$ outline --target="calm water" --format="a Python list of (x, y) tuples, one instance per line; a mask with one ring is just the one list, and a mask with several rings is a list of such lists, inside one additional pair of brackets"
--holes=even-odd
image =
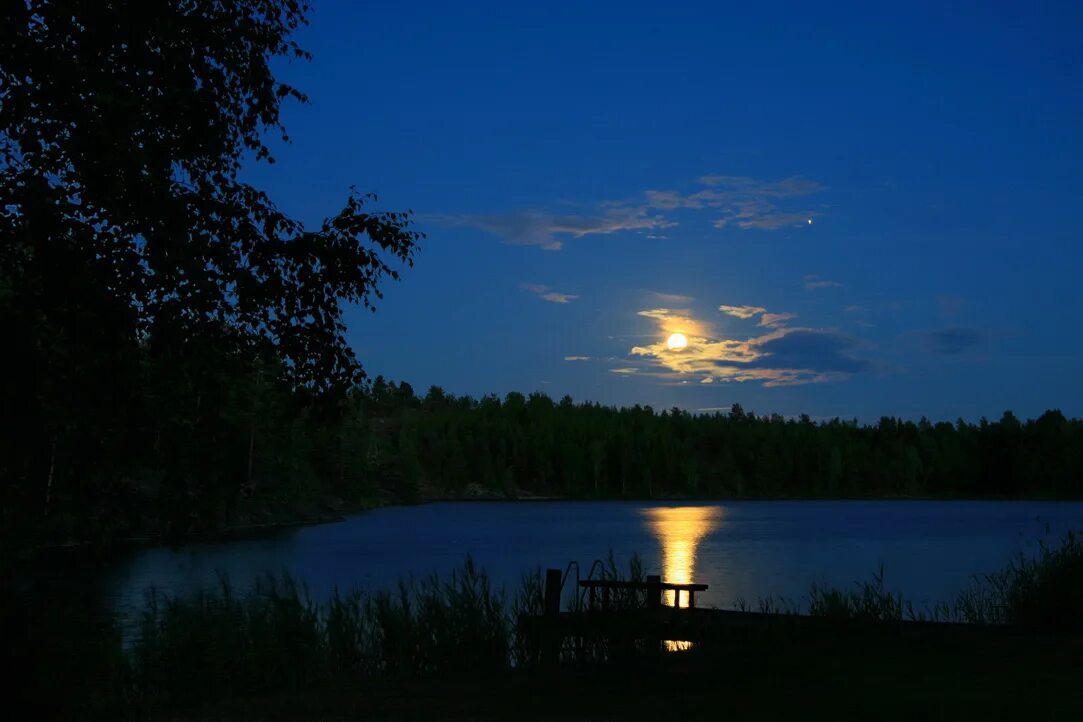
[(112, 567), (104, 582), (108, 601), (123, 617), (138, 611), (148, 587), (175, 594), (214, 587), (221, 572), (242, 588), (264, 571), (288, 571), (306, 581), (314, 597), (323, 598), (335, 588), (388, 589), (398, 578), (448, 572), (470, 554), (488, 571), (496, 583), (515, 590), (522, 575), (535, 567), (561, 567), (576, 559), (585, 568), (611, 550), (622, 565), (635, 552), (642, 557), (648, 572), (661, 573), (666, 580), (705, 582), (711, 587), (696, 603), (727, 608), (742, 598), (751, 602), (768, 595), (802, 602), (813, 581), (845, 587), (868, 578), (883, 564), (887, 586), (919, 604), (946, 600), (976, 575), (999, 569), (1016, 553), (1033, 553), (1040, 539), (1055, 541), (1068, 529), (1083, 529), (1083, 503), (867, 501), (748, 502), (662, 504), (631, 502), (446, 503), (381, 509), (353, 516), (340, 523), (299, 528), (262, 539), (141, 550)]

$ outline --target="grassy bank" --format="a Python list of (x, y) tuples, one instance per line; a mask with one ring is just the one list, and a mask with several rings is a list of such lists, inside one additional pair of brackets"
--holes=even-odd
[[(1078, 719), (1083, 707), (1075, 688), (1083, 673), (1083, 542), (1069, 534), (1061, 543), (977, 581), (961, 595), (930, 610), (918, 610), (884, 589), (880, 578), (851, 590), (812, 588), (806, 613), (834, 620), (830, 634), (806, 635), (783, 623), (676, 654), (655, 654), (649, 644), (565, 643), (559, 668), (543, 670), (538, 666), (540, 643), (519, 616), (541, 612), (541, 576), (529, 574), (513, 597), (493, 588), (484, 572), (470, 561), (448, 578), (404, 583), (392, 592), (335, 594), (325, 602), (313, 602), (302, 585), (289, 578), (264, 577), (254, 593), (240, 596), (225, 579), (217, 591), (179, 599), (152, 594), (137, 637), (126, 647), (110, 618), (88, 615), (86, 599), (11, 600), (3, 607), (6, 650), (18, 659), (11, 677), (15, 703), (35, 712), (35, 718), (102, 719), (494, 718), (639, 719), (668, 713), (695, 718), (736, 714), (737, 718)], [(909, 618), (960, 621), (1010, 628), (1011, 634), (974, 634), (966, 639), (898, 634), (891, 622)], [(637, 607), (646, 601), (632, 592), (613, 600), (615, 606)], [(624, 576), (642, 576), (642, 569), (634, 563)], [(605, 575), (622, 575), (612, 564)]]

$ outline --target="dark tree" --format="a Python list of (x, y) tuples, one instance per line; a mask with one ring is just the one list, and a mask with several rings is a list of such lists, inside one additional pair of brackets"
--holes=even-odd
[(8, 367), (0, 399), (11, 427), (1, 469), (8, 482), (35, 479), (26, 492), (46, 506), (60, 456), (92, 475), (99, 457), (120, 454), (105, 439), (136, 412), (146, 365), (170, 365), (176, 385), (192, 384), (194, 426), (210, 430), (227, 398), (211, 370), (268, 359), (283, 383), (320, 394), (344, 391), (362, 378), (360, 365), (343, 337), (342, 304), (374, 302), (382, 277), (397, 278), (396, 265), (411, 263), (420, 235), (411, 229), (409, 213), (370, 212), (372, 197), (349, 193), (342, 208), (313, 230), (282, 212), (265, 193), (239, 179), (244, 161), (272, 162), (271, 137), (289, 141), (279, 115), (284, 100), (306, 101), (301, 91), (275, 79), (269, 64), (276, 58), (303, 59), (309, 57), (290, 37), (303, 24), (310, 5), (302, 0), (10, 0), (0, 9), (0, 312)]

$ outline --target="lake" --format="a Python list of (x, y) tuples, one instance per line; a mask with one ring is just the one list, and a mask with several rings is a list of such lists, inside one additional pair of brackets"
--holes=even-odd
[(1083, 504), (1074, 502), (942, 501), (753, 501), (682, 503), (549, 501), (543, 502), (459, 502), (383, 508), (351, 516), (342, 522), (284, 530), (264, 538), (138, 550), (111, 566), (102, 581), (107, 603), (127, 620), (141, 608), (147, 587), (174, 594), (214, 588), (221, 573), (243, 589), (262, 573), (287, 571), (306, 582), (314, 598), (324, 598), (335, 589), (388, 589), (400, 578), (450, 572), (470, 553), (497, 584), (516, 591), (522, 575), (537, 567), (564, 568), (575, 559), (584, 571), (610, 551), (623, 566), (634, 552), (640, 555), (648, 573), (659, 573), (666, 581), (708, 583), (711, 589), (697, 597), (697, 605), (730, 608), (741, 598), (753, 604), (765, 595), (803, 603), (812, 582), (850, 588), (884, 567), (885, 584), (920, 606), (946, 600), (980, 574), (1000, 569), (1017, 553), (1034, 554), (1040, 539), (1054, 543), (1068, 530), (1083, 529)]

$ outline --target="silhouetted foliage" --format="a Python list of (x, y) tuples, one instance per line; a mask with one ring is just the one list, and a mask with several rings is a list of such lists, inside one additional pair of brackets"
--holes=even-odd
[(350, 192), (340, 210), (313, 230), (280, 210), (268, 195), (240, 179), (245, 159), (273, 162), (268, 134), (289, 141), (279, 118), (283, 100), (306, 101), (301, 91), (274, 78), (271, 61), (309, 57), (291, 38), (310, 10), (307, 2), (292, 0), (189, 1), (185, 0), (30, 0), (5, 3), (0, 14), (0, 325), (4, 330), (6, 367), (0, 397), (5, 416), (0, 465), (4, 527), (50, 514), (56, 494), (96, 511), (82, 519), (91, 534), (124, 522), (109, 506), (137, 492), (131, 481), (158, 477), (174, 497), (165, 505), (185, 517), (189, 498), (228, 497), (222, 479), (245, 479), (242, 469), (230, 467), (220, 453), (241, 414), (254, 426), (275, 385), (323, 397), (339, 397), (364, 376), (344, 336), (343, 303), (372, 304), (380, 279), (397, 276), (396, 265), (411, 263), (420, 234), (410, 229), (410, 213), (370, 212), (372, 197)]
[(1083, 632), (1083, 543), (1078, 533), (1070, 532), (1057, 544), (1051, 545), (1041, 542), (1037, 556), (1020, 555), (1003, 570), (982, 576), (957, 596), (951, 605), (945, 609), (945, 616), (971, 622), (1015, 625), (1038, 631), (1072, 634)]
[(1083, 492), (1083, 424), (1050, 410), (1037, 419), (1021, 423), (1009, 412), (998, 422), (939, 424), (884, 418), (872, 426), (838, 419), (814, 424), (809, 418), (761, 417), (736, 406), (727, 414), (695, 415), (676, 409), (658, 412), (648, 407), (615, 408), (563, 399), (558, 404), (543, 394), (509, 394), (505, 399), (456, 397), (434, 388), (418, 399), (407, 384), (397, 385), (380, 380), (357, 393), (358, 409), (369, 418), (367, 447), (383, 471), (377, 483), (390, 479), (424, 486), (429, 495), (468, 495), (484, 492), (515, 496), (524, 492), (582, 498), (961, 496), (1080, 496)]
[[(494, 498), (545, 495), (575, 498), (635, 498), (1042, 497), (1077, 498), (1083, 495), (1083, 423), (1053, 411), (1022, 423), (1008, 412), (999, 422), (916, 423), (887, 417), (870, 426), (837, 419), (825, 422), (757, 416), (736, 406), (729, 414), (694, 415), (675, 409), (659, 413), (648, 407), (615, 408), (563, 399), (558, 403), (541, 394), (509, 394), (505, 399), (457, 397), (435, 388), (419, 398), (408, 384), (377, 379), (346, 392), (331, 415), (313, 396), (266, 381), (272, 373), (238, 366), (217, 368), (218, 414), (199, 417), (199, 395), (172, 374), (136, 393), (148, 406), (100, 438), (123, 453), (98, 459), (94, 474), (112, 477), (89, 507), (79, 506), (77, 467), (58, 475), (54, 501), (63, 535), (90, 538), (147, 533), (179, 535), (285, 517), (330, 503), (336, 509), (389, 501), (413, 501), (425, 498)], [(145, 379), (159, 371), (147, 362)]]
[[(150, 592), (138, 632), (129, 630), (126, 645), (115, 621), (92, 611), (93, 604), (72, 600), (43, 607), (15, 596), (0, 606), (0, 624), (8, 651), (20, 660), (10, 673), (17, 708), (34, 712), (34, 718), (83, 719), (156, 719), (182, 717), (234, 699), (247, 712), (255, 701), (270, 708), (301, 697), (317, 700), (319, 713), (257, 715), (283, 719), (345, 717), (368, 708), (381, 690), (392, 690), (391, 709), (398, 713), (410, 689), (421, 689), (430, 700), (443, 683), (451, 695), (462, 697), (476, 680), (486, 700), (514, 681), (553, 679), (536, 671), (545, 642), (536, 619), (543, 612), (541, 571), (525, 576), (520, 591), (509, 600), (469, 558), (448, 577), (402, 582), (395, 592), (334, 592), (327, 601), (312, 601), (303, 584), (289, 577), (262, 576), (252, 592), (243, 592), (223, 578), (217, 590), (172, 597)], [(981, 579), (954, 600), (923, 611), (885, 589), (883, 570), (853, 591), (812, 587), (807, 607), (761, 601), (760, 608), (774, 617), (744, 626), (741, 635), (728, 629), (667, 661), (688, 663), (670, 684), (690, 689), (726, 681), (737, 669), (751, 667), (751, 680), (771, 676), (762, 696), (831, 662), (826, 678), (848, 684), (881, 653), (884, 662), (909, 649), (903, 688), (913, 687), (913, 675), (925, 669), (927, 677), (919, 683), (923, 705), (930, 690), (957, 687), (960, 678), (972, 678), (982, 699), (992, 678), (1015, 684), (1026, 669), (1036, 670), (1037, 697), (1047, 696), (1049, 676), (1064, 680), (1065, 699), (1077, 699), (1083, 548), (1072, 534), (1032, 558), (1022, 557), (1004, 570)], [(658, 640), (643, 634), (644, 617), (631, 613), (647, 604), (641, 593), (632, 591), (610, 599), (607, 634), (565, 638), (558, 661), (566, 680), (606, 666), (625, 678), (621, 696), (635, 696), (641, 683), (628, 676), (646, 659), (650, 676), (665, 674), (667, 659), (658, 659)], [(967, 622), (980, 625), (956, 638), (930, 624), (906, 629), (899, 624), (910, 620)], [(600, 577), (642, 579), (642, 568), (633, 560), (626, 575), (610, 559)], [(953, 662), (932, 674), (926, 666), (946, 653)], [(804, 614), (824, 618), (830, 624), (793, 624)], [(808, 660), (802, 664), (778, 660), (778, 655), (796, 652)], [(445, 718), (443, 701), (431, 700), (435, 713), (420, 716)], [(837, 691), (824, 697), (836, 706), (848, 693)], [(704, 675), (697, 684), (689, 684), (688, 673)], [(757, 649), (766, 653), (755, 665), (750, 660)], [(846, 665), (836, 666), (840, 654), (852, 657)], [(224, 711), (209, 718), (236, 718)], [(989, 669), (971, 667), (987, 660)]]

